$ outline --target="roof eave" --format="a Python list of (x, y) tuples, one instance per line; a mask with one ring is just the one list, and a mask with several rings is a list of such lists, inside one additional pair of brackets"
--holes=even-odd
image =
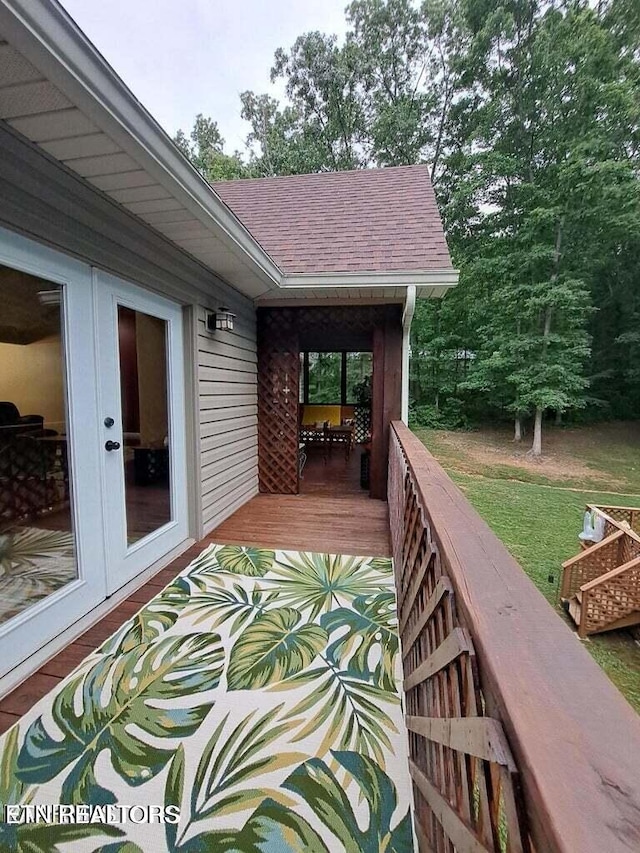
[(0, 0), (0, 31), (67, 96), (130, 154), (193, 213), (246, 264), (250, 266), (263, 282), (266, 291), (279, 288), (282, 280), (282, 271), (245, 227), (181, 153), (167, 135), (58, 4), (49, 0)]
[(285, 275), (281, 289), (257, 297), (254, 301), (257, 306), (278, 306), (346, 304), (404, 303), (408, 289), (414, 286), (417, 298), (441, 298), (458, 282), (459, 271), (450, 267), (440, 269), (426, 270), (377, 271), (291, 274)]
[(303, 273), (292, 273), (283, 275), (282, 289), (295, 288), (301, 290), (328, 287), (334, 289), (360, 287), (367, 288), (416, 286), (420, 298), (420, 289), (443, 288), (450, 288), (458, 283), (459, 271), (450, 267), (444, 267), (439, 269), (419, 270), (363, 271)]

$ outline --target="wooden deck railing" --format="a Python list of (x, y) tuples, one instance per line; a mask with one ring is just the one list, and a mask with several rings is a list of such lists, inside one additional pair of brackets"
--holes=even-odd
[(637, 534), (640, 534), (640, 509), (633, 507), (629, 507), (596, 505), (587, 505), (587, 509), (608, 517), (616, 524), (625, 523)]
[(401, 422), (392, 424), (389, 469), (389, 509), (397, 587), (411, 773), (414, 783), (416, 829), (422, 850), (436, 853), (535, 850), (539, 853), (620, 853), (640, 850), (640, 719), (422, 444)]
[(630, 625), (638, 625), (640, 598), (640, 556), (581, 586), (580, 603), (580, 616), (578, 628), (579, 635), (582, 637), (605, 630), (609, 627), (621, 628)]
[(568, 599), (579, 591), (582, 585), (592, 581), (616, 568), (626, 562), (624, 541), (629, 538), (625, 531), (614, 528), (613, 532), (597, 543), (564, 562), (562, 566), (563, 571), (560, 587), (560, 598)]

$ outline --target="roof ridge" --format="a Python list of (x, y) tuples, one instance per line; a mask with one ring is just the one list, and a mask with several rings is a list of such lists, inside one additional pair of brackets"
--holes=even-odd
[(314, 172), (283, 175), (264, 176), (256, 178), (237, 178), (210, 182), (210, 186), (214, 188), (220, 185), (258, 183), (259, 182), (274, 182), (284, 180), (292, 180), (306, 178), (311, 178), (332, 176), (363, 175), (379, 174), (385, 172), (404, 170), (408, 170), (429, 169), (427, 162), (426, 163), (410, 164), (391, 166), (375, 167), (367, 167), (355, 169), (343, 170), (330, 170)]

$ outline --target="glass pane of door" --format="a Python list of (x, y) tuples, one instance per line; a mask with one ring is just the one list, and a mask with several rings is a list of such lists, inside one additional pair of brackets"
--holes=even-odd
[(64, 288), (44, 279), (0, 265), (0, 473), (0, 625), (60, 589), (78, 576), (71, 497), (73, 480), (67, 444), (67, 426), (68, 422), (63, 311), (64, 307)]
[(127, 533), (127, 543), (131, 545), (168, 523), (172, 518), (170, 473), (171, 435), (168, 410), (167, 342), (168, 325), (167, 321), (140, 311), (118, 305), (118, 334), (125, 493)]

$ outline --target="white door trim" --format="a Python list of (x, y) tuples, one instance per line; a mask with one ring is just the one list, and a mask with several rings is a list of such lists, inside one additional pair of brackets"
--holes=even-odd
[[(104, 537), (107, 547), (107, 588), (109, 595), (134, 578), (147, 567), (187, 538), (189, 531), (187, 478), (184, 336), (182, 307), (177, 303), (110, 274), (94, 268), (93, 281), (96, 309), (96, 359), (99, 366), (98, 401), (101, 438), (100, 462), (102, 489), (105, 496)], [(167, 357), (170, 454), (171, 520), (129, 547), (126, 540), (125, 490), (121, 452), (108, 454), (102, 447), (108, 439), (119, 441), (124, 449), (121, 430), (120, 379), (117, 332), (117, 308), (118, 304), (165, 320), (167, 324)], [(103, 420), (108, 415), (115, 418), (117, 429), (103, 427)]]

